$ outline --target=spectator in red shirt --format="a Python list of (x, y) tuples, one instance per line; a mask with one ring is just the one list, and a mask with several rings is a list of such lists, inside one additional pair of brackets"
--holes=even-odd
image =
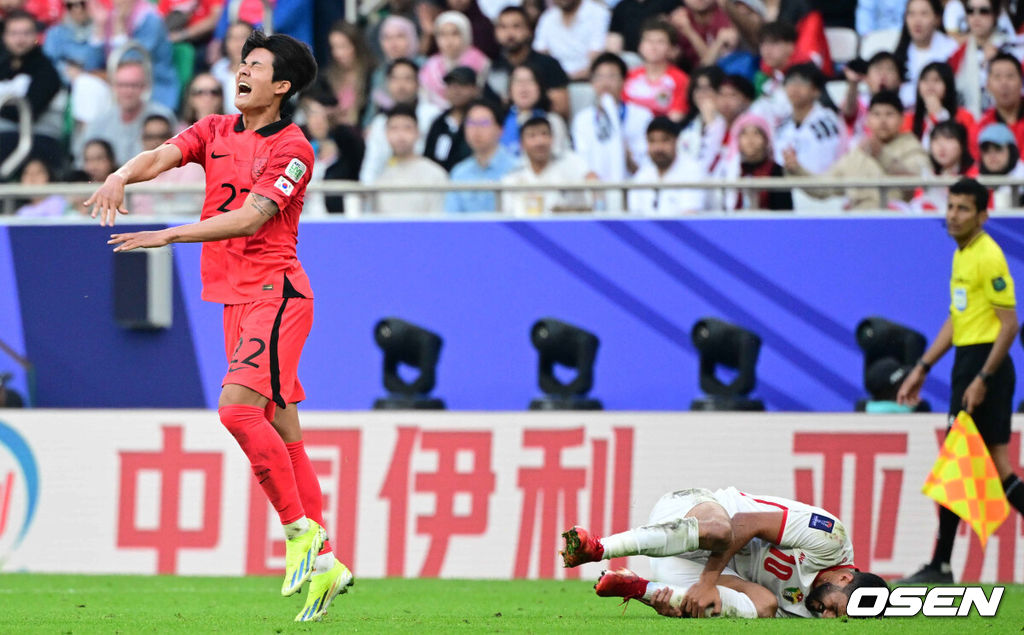
[(995, 105), (983, 114), (978, 123), (978, 129), (981, 130), (991, 123), (997, 122), (1005, 124), (1012, 130), (1017, 141), (1017, 147), (1024, 147), (1024, 101), (1021, 96), (1022, 86), (1024, 78), (1020, 62), (1012, 55), (1005, 53), (998, 53), (989, 63), (987, 87), (993, 98)]
[(681, 36), (678, 63), (683, 69), (689, 71), (699, 66), (714, 64), (721, 54), (727, 53), (736, 47), (739, 41), (739, 34), (725, 10), (714, 0), (685, 0), (684, 6), (677, 9), (670, 16), (671, 21)]
[(173, 42), (189, 42), (200, 50), (208, 44), (211, 39), (219, 18), (223, 5), (223, 0), (159, 0), (158, 7), (160, 14), (164, 16), (168, 31), (168, 38)]
[(643, 26), (639, 47), (639, 52), (644, 61), (643, 66), (635, 69), (628, 74), (623, 89), (623, 97), (624, 101), (645, 107), (656, 116), (667, 116), (678, 123), (687, 112), (687, 96), (689, 77), (670, 62), (675, 46), (674, 31), (669, 23), (659, 18), (654, 18)]
[(958, 105), (957, 93), (952, 70), (946, 62), (933, 62), (926, 66), (922, 71), (917, 84), (917, 98), (913, 111), (905, 114), (903, 128), (903, 132), (911, 132), (919, 139), (927, 151), (929, 147), (930, 133), (937, 123), (951, 119), (960, 123), (968, 133), (968, 148), (976, 157), (976, 138), (977, 132), (975, 119), (966, 108)]

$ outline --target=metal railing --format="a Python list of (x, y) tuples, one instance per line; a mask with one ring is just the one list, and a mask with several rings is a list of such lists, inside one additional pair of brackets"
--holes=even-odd
[(32, 115), (30, 105), (26, 99), (12, 94), (0, 95), (0, 108), (11, 102), (15, 104), (19, 112), (18, 131), (18, 141), (13, 152), (0, 163), (0, 180), (9, 178), (15, 170), (28, 155), (32, 145)]
[[(589, 182), (554, 184), (505, 184), (497, 182), (447, 182), (432, 184), (383, 186), (336, 180), (311, 183), (306, 192), (337, 196), (351, 196), (363, 201), (382, 193), (443, 193), (459, 191), (469, 192), (480, 191), (498, 194), (522, 192), (611, 192), (620, 194), (637, 189), (651, 190), (692, 189), (727, 191), (814, 189), (879, 189), (883, 206), (887, 190), (913, 190), (917, 188), (939, 188), (951, 185), (958, 179), (947, 177), (925, 180), (914, 177), (889, 177), (882, 179), (860, 179), (840, 180), (817, 177), (776, 177), (730, 180), (713, 179), (664, 182)], [(0, 202), (10, 199), (55, 195), (85, 197), (95, 191), (99, 184), (81, 183), (59, 183), (37, 186), (13, 184), (0, 184)], [(201, 194), (206, 190), (203, 182), (187, 184), (140, 183), (129, 186), (126, 194)], [(979, 178), (980, 182), (989, 187), (1011, 186), (1024, 188), (1024, 178), (986, 176)], [(356, 210), (347, 210), (345, 216), (354, 217), (361, 215)], [(422, 217), (426, 213), (410, 213), (409, 216)], [(496, 196), (496, 202), (500, 203), (501, 196)], [(436, 217), (444, 213), (437, 210)], [(705, 210), (711, 212), (729, 210)], [(498, 209), (486, 211), (502, 212)]]

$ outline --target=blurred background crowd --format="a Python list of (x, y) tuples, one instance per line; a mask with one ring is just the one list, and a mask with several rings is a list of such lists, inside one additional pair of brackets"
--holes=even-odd
[[(347, 17), (342, 3), (299, 0), (0, 0), (2, 39), (0, 61), (0, 163), (14, 151), (26, 109), (33, 129), (29, 157), (0, 177), (24, 183), (101, 182), (122, 163), (212, 113), (234, 114), (235, 74), (243, 43), (253, 28), (271, 28), (309, 42), (320, 64), (319, 78), (289, 108), (316, 151), (314, 180), (341, 179), (381, 187), (360, 211), (390, 214), (497, 211), (524, 216), (562, 211), (621, 211), (664, 215), (713, 210), (789, 210), (815, 198), (828, 198), (845, 210), (943, 211), (944, 191), (927, 183), (933, 176), (1024, 175), (1020, 154), (1024, 131), (1022, 84), (1024, 0), (818, 0), (520, 0), (367, 0)], [(672, 188), (673, 182), (787, 176), (869, 179), (890, 175), (921, 178), (915, 189), (716, 190)], [(137, 194), (128, 206), (137, 215), (198, 213), (198, 195)], [(57, 195), (18, 202), (13, 211), (22, 216), (73, 215), (76, 201)], [(310, 194), (304, 215), (343, 213), (351, 198)], [(558, 186), (594, 181), (663, 185), (611, 191), (559, 190)], [(444, 182), (536, 185), (536, 189), (442, 191)], [(161, 175), (160, 182), (202, 183), (203, 167), (192, 164)], [(1009, 186), (995, 190), (995, 208), (1020, 207), (1021, 189)], [(426, 195), (387, 189), (393, 184), (434, 186)]]

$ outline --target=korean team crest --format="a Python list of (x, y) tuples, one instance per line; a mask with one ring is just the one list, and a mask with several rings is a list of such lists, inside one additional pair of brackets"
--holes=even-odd
[(783, 590), (782, 595), (784, 599), (793, 604), (798, 604), (804, 601), (804, 595), (800, 589), (796, 587), (788, 587)]
[(268, 162), (268, 157), (256, 157), (253, 161), (251, 171), (252, 181), (256, 182), (264, 171)]

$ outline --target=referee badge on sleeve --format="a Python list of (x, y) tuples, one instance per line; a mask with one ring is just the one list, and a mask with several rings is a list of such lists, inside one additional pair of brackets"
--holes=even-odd
[(954, 289), (953, 298), (953, 306), (959, 311), (964, 311), (967, 307), (967, 290), (961, 286)]
[(291, 196), (294, 190), (294, 186), (288, 179), (283, 176), (280, 176), (273, 186), (278, 189), (286, 195)]
[(1001, 292), (1007, 288), (1007, 284), (1003, 277), (1000, 276), (995, 278), (991, 281), (993, 289), (997, 292)]

